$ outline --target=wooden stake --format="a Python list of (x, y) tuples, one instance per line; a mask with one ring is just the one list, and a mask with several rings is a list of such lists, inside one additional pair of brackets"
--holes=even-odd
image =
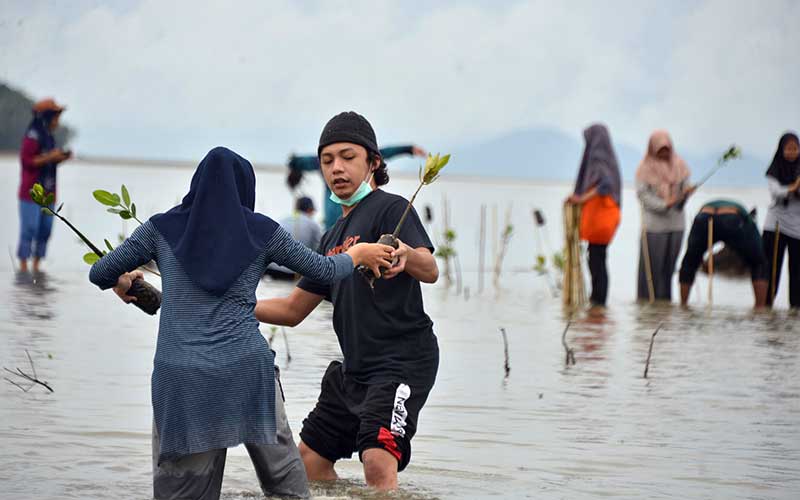
[(777, 266), (778, 252), (780, 236), (780, 229), (779, 224), (776, 220), (775, 233), (773, 240), (773, 247), (772, 266), (771, 277), (770, 298), (769, 303), (771, 307), (773, 305), (776, 292), (776, 280), (778, 271)]
[(649, 244), (647, 237), (646, 227), (644, 221), (644, 207), (642, 204), (641, 209), (641, 242), (645, 267), (646, 277), (648, 287), (649, 303), (654, 303), (655, 298), (651, 259), (649, 251)]
[(713, 236), (713, 216), (708, 219), (708, 263), (709, 261), (708, 268), (709, 279), (708, 290), (708, 303), (710, 307), (713, 302), (713, 280), (714, 266), (713, 243), (714, 243)]
[(496, 204), (492, 204), (491, 224), (492, 224), (490, 233), (492, 238), (492, 261), (496, 260), (498, 249), (498, 208)]
[(478, 279), (478, 291), (479, 295), (483, 291), (484, 283), (484, 267), (485, 259), (486, 237), (486, 220), (487, 216), (486, 211), (486, 204), (481, 204), (480, 229), (479, 254)]

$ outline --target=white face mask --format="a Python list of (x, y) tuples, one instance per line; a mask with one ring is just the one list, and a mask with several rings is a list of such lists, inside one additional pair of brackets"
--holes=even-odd
[(345, 199), (339, 197), (331, 191), (330, 200), (337, 204), (349, 207), (355, 205), (372, 192), (372, 188), (369, 182), (371, 181), (374, 172), (370, 171), (365, 180), (360, 184), (358, 188), (349, 198)]

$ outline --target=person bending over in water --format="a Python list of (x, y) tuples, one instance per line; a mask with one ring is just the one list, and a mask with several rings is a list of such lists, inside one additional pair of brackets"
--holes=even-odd
[[(323, 377), (317, 404), (302, 424), (300, 449), (310, 480), (336, 480), (335, 462), (359, 452), (367, 484), (380, 489), (396, 489), (398, 472), (407, 466), (411, 457), (411, 441), (416, 431), (420, 412), (434, 384), (438, 368), (439, 350), (432, 322), (424, 310), (420, 282), (434, 283), (439, 277), (431, 243), (417, 214), (412, 209), (399, 235), (398, 263), (381, 279), (375, 281), (374, 288), (357, 272), (330, 286), (313, 279), (302, 279), (288, 297), (258, 301), (256, 316), (260, 321), (278, 325), (296, 326), (325, 298), (333, 304), (333, 325), (344, 359), (331, 362)], [(331, 118), (321, 134), (318, 150), (323, 176), (342, 212), (335, 225), (323, 235), (320, 250), (324, 255), (335, 255), (359, 241), (377, 241), (382, 234), (392, 233), (407, 205), (407, 200), (377, 188), (389, 181), (372, 126), (364, 117), (354, 112), (346, 112)]]
[(679, 274), (681, 301), (682, 306), (687, 306), (690, 290), (695, 278), (696, 273), (702, 262), (704, 252), (708, 249), (709, 220), (713, 220), (713, 242), (723, 241), (727, 247), (734, 251), (745, 261), (751, 272), (752, 283), (755, 299), (755, 308), (763, 308), (766, 304), (768, 272), (769, 266), (763, 250), (762, 242), (755, 221), (743, 206), (735, 202), (727, 200), (714, 200), (705, 204), (693, 221), (687, 244), (687, 249), (682, 261)]
[(254, 311), (256, 300), (255, 291), (270, 261), (275, 261), (321, 283), (330, 284), (351, 275), (355, 264), (366, 264), (377, 276), (380, 266), (391, 266), (392, 246), (359, 244), (336, 256), (323, 257), (296, 241), (271, 218), (254, 212), (255, 176), (251, 163), (226, 148), (215, 148), (206, 155), (192, 178), (190, 189), (179, 206), (149, 219), (122, 244), (93, 265), (89, 280), (103, 289), (113, 288), (127, 302), (134, 299), (126, 295), (134, 279), (141, 279), (141, 272), (128, 273), (151, 260), (156, 260), (161, 274), (163, 293), (157, 345), (152, 376), (153, 434), (153, 483), (155, 499), (219, 499), (227, 448), (245, 443), (265, 495), (309, 496), (306, 474), (285, 415), (273, 351), (260, 333)]

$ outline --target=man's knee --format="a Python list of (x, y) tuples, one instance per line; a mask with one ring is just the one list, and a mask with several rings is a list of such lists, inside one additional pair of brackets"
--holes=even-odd
[(334, 463), (320, 455), (308, 446), (301, 440), (298, 447), (309, 480), (336, 480), (338, 477), (334, 469)]
[(365, 479), (368, 485), (375, 488), (384, 490), (397, 489), (397, 472), (398, 462), (391, 454), (384, 450), (379, 448), (366, 449), (362, 454), (362, 458), (364, 467)]

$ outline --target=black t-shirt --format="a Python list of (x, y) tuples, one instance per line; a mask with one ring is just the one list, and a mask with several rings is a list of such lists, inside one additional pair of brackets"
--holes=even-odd
[[(333, 304), (333, 324), (344, 358), (344, 373), (361, 383), (398, 382), (420, 387), (432, 387), (438, 369), (439, 353), (437, 340), (433, 332), (433, 323), (424, 310), (420, 282), (404, 272), (389, 280), (376, 279), (373, 291), (359, 271), (355, 270), (352, 275), (332, 285), (325, 285), (303, 277), (297, 286), (311, 293), (323, 296)], [(382, 234), (392, 234), (408, 203), (404, 198), (377, 189), (361, 200), (347, 216), (341, 218), (322, 237), (319, 250), (323, 255), (333, 255), (345, 251), (358, 242), (375, 243)], [(412, 248), (427, 247), (433, 252), (433, 246), (416, 212), (412, 209), (398, 235), (399, 239)]]

